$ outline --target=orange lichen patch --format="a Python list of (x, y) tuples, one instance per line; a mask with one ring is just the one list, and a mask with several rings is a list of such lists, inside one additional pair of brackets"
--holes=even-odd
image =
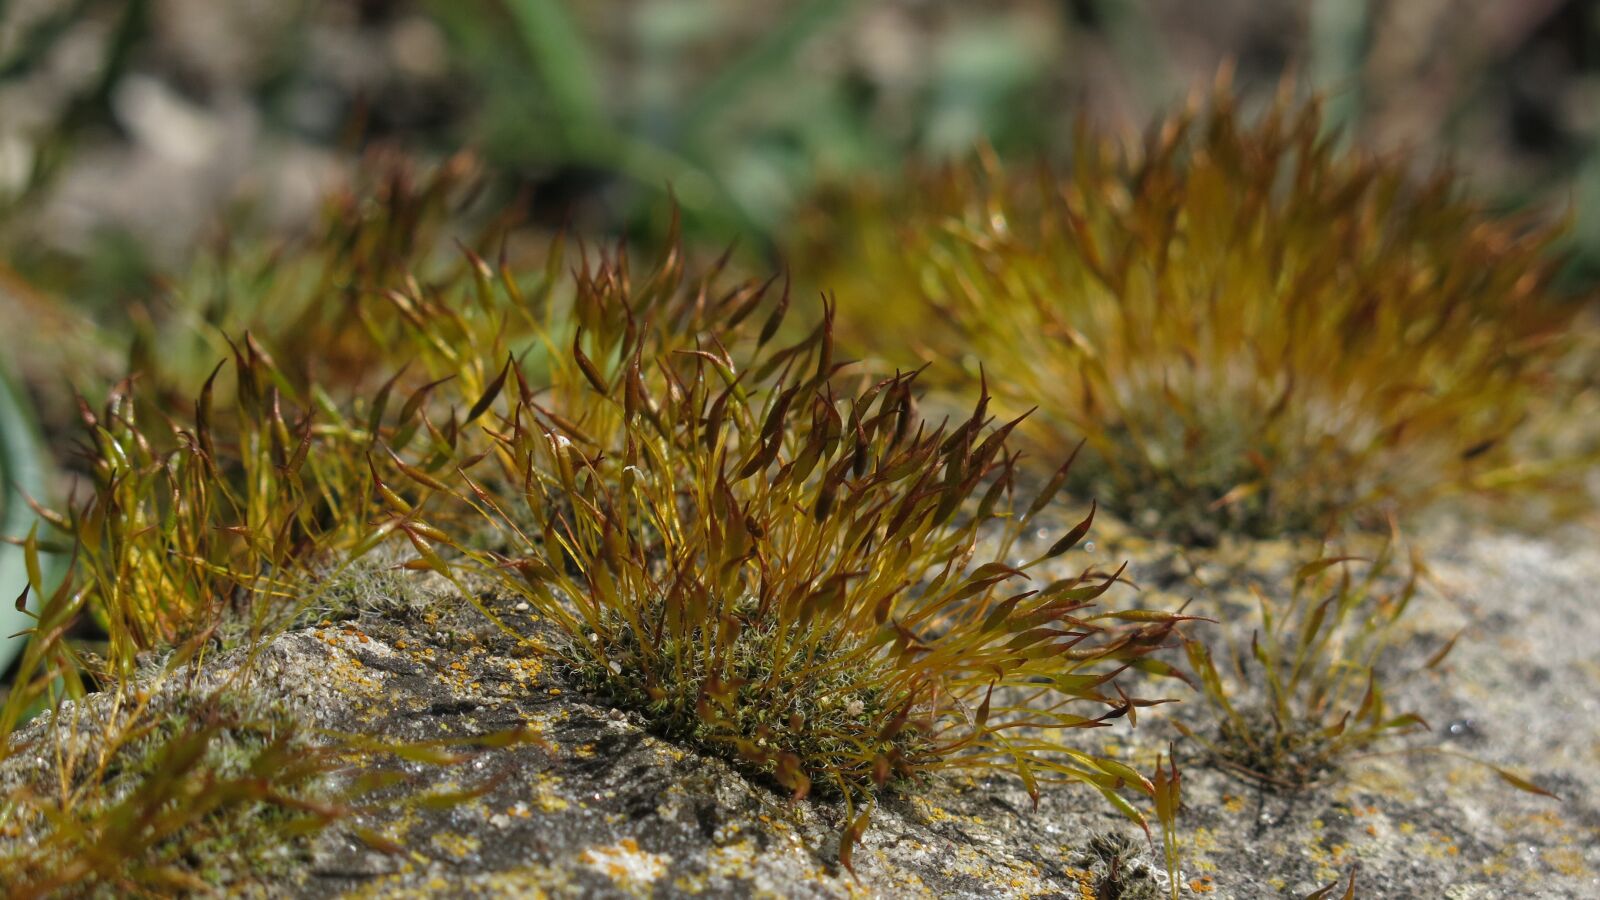
[(1191, 891), (1197, 894), (1212, 893), (1217, 889), (1210, 875), (1188, 881), (1188, 886)]
[(529, 658), (505, 660), (504, 666), (509, 676), (517, 682), (528, 682), (536, 680), (543, 673), (544, 667), (543, 661), (536, 657), (527, 657)]
[(1439, 831), (1435, 831), (1428, 833), (1431, 840), (1421, 844), (1422, 853), (1432, 858), (1441, 859), (1459, 856), (1460, 850), (1453, 838)]
[(1226, 811), (1230, 813), (1239, 813), (1245, 808), (1245, 799), (1239, 796), (1230, 794), (1224, 794), (1222, 801), (1223, 806)]
[(1079, 900), (1097, 900), (1098, 895), (1095, 889), (1095, 876), (1090, 871), (1074, 867), (1070, 867), (1065, 870), (1065, 874), (1076, 884)]
[(711, 878), (744, 879), (749, 877), (758, 853), (755, 843), (748, 838), (736, 842), (712, 847), (706, 858), (706, 868), (704, 872), (680, 877), (674, 881), (674, 887), (682, 893), (696, 895), (706, 892)]
[[(944, 868), (944, 874), (971, 878), (990, 887), (989, 893), (1023, 897), (1049, 894), (1052, 886), (1044, 880), (1038, 867), (1031, 862), (1021, 861), (998, 868), (995, 859), (970, 846), (956, 846), (952, 861)], [(900, 873), (907, 877), (917, 878), (921, 893), (932, 893), (915, 873)]]
[(336, 632), (323, 629), (314, 629), (309, 633), (313, 639), (341, 652), (330, 654), (327, 680), (345, 694), (373, 696), (382, 692), (386, 676), (383, 672), (367, 668), (353, 653), (354, 646), (360, 641), (342, 631)]
[(633, 838), (625, 838), (615, 844), (590, 848), (582, 854), (583, 862), (592, 869), (605, 875), (620, 887), (631, 892), (644, 892), (667, 872), (669, 861), (665, 856), (643, 851)]
[(971, 826), (981, 826), (986, 824), (981, 816), (956, 814), (939, 805), (932, 799), (919, 796), (909, 798), (929, 823), (954, 822)]
[(1321, 884), (1340, 878), (1342, 873), (1348, 870), (1355, 861), (1355, 855), (1349, 844), (1341, 843), (1330, 846), (1325, 846), (1315, 839), (1306, 848), (1306, 856), (1318, 866), (1315, 878)]

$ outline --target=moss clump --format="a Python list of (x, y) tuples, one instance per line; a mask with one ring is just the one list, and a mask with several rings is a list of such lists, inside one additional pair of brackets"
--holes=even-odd
[[(912, 374), (848, 376), (834, 349), (832, 310), (797, 344), (777, 346), (788, 295), (758, 318), (764, 290), (688, 281), (677, 253), (636, 282), (621, 255), (580, 269), (571, 325), (529, 302), (507, 317), (547, 322), (545, 333), (571, 335), (559, 353), (548, 337), (540, 373), (508, 361), (480, 396), (466, 395), (479, 425), (461, 433), (478, 466), (451, 495), (503, 530), (504, 540), (483, 542), (446, 514), (407, 528), (420, 555), (445, 571), (480, 571), (526, 600), (560, 636), (552, 649), (593, 687), (648, 716), (659, 729), (735, 759), (802, 796), (815, 788), (843, 796), (851, 809), (843, 856), (866, 826), (870, 798), (893, 779), (915, 780), (940, 771), (1012, 771), (1034, 792), (1044, 780), (1092, 784), (1131, 819), (1145, 820), (1119, 790), (1155, 796), (1153, 783), (1122, 763), (1050, 738), (1046, 733), (1098, 727), (1152, 701), (1122, 696), (1114, 683), (1130, 665), (1169, 672), (1146, 659), (1185, 617), (1162, 611), (1090, 609), (1119, 578), (1092, 567), (1047, 583), (1024, 585), (1031, 571), (1073, 549), (1090, 527), (1087, 518), (1032, 562), (1007, 563), (1018, 536), (1051, 501), (1069, 469), (1024, 511), (1012, 512), (1016, 455), (1005, 442), (1019, 422), (994, 423), (983, 396), (960, 421), (933, 424), (918, 416)], [(418, 500), (443, 513), (452, 506), (436, 489)], [(441, 294), (431, 300), (442, 313), (468, 308)], [(439, 476), (423, 472), (414, 482), (437, 485)]]
[(1156, 900), (1161, 893), (1150, 866), (1144, 857), (1143, 847), (1138, 840), (1120, 831), (1107, 831), (1094, 834), (1088, 842), (1085, 852), (1074, 863), (1088, 869), (1094, 876), (1094, 896), (1103, 900)]
[[(781, 759), (795, 759), (817, 768), (829, 760), (846, 759), (868, 750), (887, 760), (916, 761), (935, 749), (918, 729), (906, 729), (867, 748), (859, 742), (893, 714), (893, 694), (885, 688), (894, 675), (892, 663), (863, 646), (861, 635), (835, 632), (815, 638), (815, 652), (805, 656), (786, 652), (781, 622), (762, 614), (753, 597), (735, 605), (736, 635), (720, 661), (705, 651), (713, 634), (691, 628), (682, 647), (670, 643), (659, 648), (635, 647), (639, 634), (628, 627), (616, 627), (617, 641), (605, 650), (612, 661), (603, 665), (586, 654), (577, 654), (580, 680), (591, 690), (624, 707), (640, 710), (665, 735), (712, 749), (722, 755), (755, 762), (766, 775), (774, 774)], [(666, 681), (654, 692), (644, 689), (651, 679), (639, 666), (657, 653), (670, 657), (688, 654), (685, 677)], [(716, 716), (702, 716), (701, 701), (722, 685), (736, 686)], [(823, 795), (840, 796), (840, 785), (824, 780), (816, 786)], [(657, 609), (644, 620), (649, 623), (662, 623), (665, 610)], [(769, 705), (774, 696), (785, 699), (781, 707)], [(781, 671), (773, 672), (774, 660), (782, 660)], [(906, 769), (895, 769), (890, 777), (899, 777)]]
[(8, 803), (0, 809), (0, 832), (8, 837), (0, 863), (11, 896), (45, 896), (64, 889), (88, 896), (139, 896), (237, 889), (260, 879), (293, 876), (310, 862), (310, 845), (305, 835), (334, 814), (327, 781), (334, 760), (309, 741), (297, 716), (284, 705), (231, 689), (204, 694), (172, 689), (144, 702), (130, 696), (127, 704), (91, 703), (56, 714), (82, 716), (50, 733), (35, 736), (34, 762), (21, 784), (8, 785)]
[(382, 547), (367, 555), (327, 566), (305, 585), (310, 606), (301, 614), (301, 621), (376, 616), (403, 620), (411, 618), (439, 600), (438, 593), (422, 582), (424, 575), (404, 568), (402, 554), (391, 547)]
[(1420, 564), (1413, 558), (1409, 577), (1396, 577), (1391, 570), (1396, 545), (1391, 541), (1375, 560), (1364, 564), (1353, 557), (1333, 556), (1300, 566), (1288, 598), (1268, 596), (1278, 591), (1251, 587), (1259, 608), (1246, 643), (1229, 633), (1228, 652), (1219, 667), (1208, 646), (1192, 639), (1186, 643), (1189, 660), (1200, 680), (1204, 702), (1216, 725), (1213, 732), (1198, 731), (1181, 722), (1174, 723), (1228, 769), (1262, 783), (1287, 790), (1305, 789), (1337, 771), (1345, 757), (1427, 723), (1416, 713), (1395, 714), (1387, 708), (1379, 664), (1400, 636), (1399, 624), (1418, 591)]
[(923, 173), (890, 190), (866, 187), (816, 206), (798, 256), (814, 265), (818, 282), (839, 292), (847, 344), (891, 360), (966, 360), (967, 378), (936, 367), (928, 373), (947, 392), (971, 396), (981, 359), (1003, 413), (1039, 408), (1022, 431), (1049, 449), (1089, 442), (1073, 483), (1129, 520), (1191, 543), (1212, 543), (1225, 531), (1267, 536), (1341, 528), (1355, 515), (1380, 527), (1385, 504), (1408, 510), (1439, 494), (1488, 486), (1514, 459), (1512, 441), (1538, 397), (1552, 390), (1578, 305), (1552, 292), (1554, 231), (1488, 215), (1444, 176), (1415, 185), (1405, 162), (1341, 152), (1325, 134), (1317, 105), (1279, 105), (1248, 125), (1221, 93), (1208, 116), (1180, 115), (1154, 129), (1140, 151), (1125, 152), (1084, 135), (1065, 174), (1006, 168), (986, 157), (980, 166)]
[[(1146, 821), (1129, 796), (1157, 799), (1157, 785), (1126, 764), (1056, 737), (1106, 725), (1156, 701), (1126, 696), (1117, 679), (1128, 668), (1172, 674), (1151, 658), (1186, 617), (1167, 611), (1094, 607), (1121, 577), (1093, 566), (1055, 570), (1055, 580), (1029, 582), (1087, 535), (1093, 512), (1032, 561), (1013, 560), (1012, 548), (1059, 491), (1069, 467), (1023, 511), (1014, 497), (1018, 454), (1007, 442), (1020, 420), (996, 422), (983, 393), (959, 421), (935, 423), (918, 414), (913, 374), (859, 371), (836, 355), (832, 306), (800, 342), (780, 345), (789, 293), (773, 302), (772, 280), (722, 285), (725, 258), (694, 278), (675, 244), (643, 278), (632, 277), (626, 252), (585, 253), (568, 279), (557, 241), (541, 274), (494, 268), (470, 250), (438, 280), (406, 276), (395, 261), (417, 261), (409, 246), (362, 243), (391, 229), (359, 227), (350, 238), (375, 255), (373, 272), (347, 269), (327, 246), (329, 271), (360, 283), (331, 308), (306, 314), (307, 342), (283, 354), (246, 332), (200, 389), (192, 418), (168, 397), (156, 404), (165, 418), (137, 415), (130, 387), (118, 387), (102, 414), (84, 413), (94, 439), (92, 499), (54, 521), (84, 548), (75, 582), (49, 614), (68, 618), (86, 604), (106, 618), (115, 680), (139, 649), (177, 645), (188, 660), (246, 621), (252, 641), (314, 604), (319, 587), (358, 605), (371, 600), (383, 576), (365, 567), (328, 577), (326, 560), (360, 560), (391, 538), (408, 540), (414, 553), (399, 564), (454, 580), (463, 600), (501, 621), (464, 581), (488, 577), (525, 600), (550, 629), (523, 635), (673, 732), (735, 759), (803, 796), (816, 784), (846, 799), (845, 859), (867, 825), (873, 796), (890, 782), (948, 771), (1013, 772), (1035, 796), (1046, 781), (1089, 784), (1132, 821)], [(318, 342), (338, 341), (371, 368), (393, 363), (389, 382), (300, 382)], [(134, 420), (169, 423), (150, 434)], [(1157, 804), (1169, 826), (1176, 806)]]

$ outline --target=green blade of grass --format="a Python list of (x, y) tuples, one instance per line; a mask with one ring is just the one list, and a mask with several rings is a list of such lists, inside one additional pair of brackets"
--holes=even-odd
[(518, 30), (518, 34), (534, 69), (545, 86), (569, 141), (604, 127), (604, 117), (598, 89), (598, 74), (585, 40), (563, 0), (506, 0), (505, 5)]
[[(43, 498), (46, 489), (43, 459), (33, 423), (25, 411), (22, 395), (4, 375), (0, 373), (0, 538), (22, 538), (35, 518), (25, 498)], [(26, 636), (11, 637), (32, 625), (32, 617), (10, 605), (10, 598), (16, 597), (29, 582), (23, 547), (0, 542), (0, 593), (6, 597), (5, 605), (0, 606), (0, 672), (4, 671), (26, 643)], [(37, 596), (48, 589), (46, 585), (34, 585), (32, 609), (37, 607)]]
[(775, 75), (790, 64), (801, 47), (852, 7), (852, 0), (813, 0), (796, 8), (786, 20), (775, 27), (736, 62), (720, 71), (689, 104), (683, 118), (683, 133), (693, 140), (700, 135), (709, 122), (746, 92), (750, 86)]

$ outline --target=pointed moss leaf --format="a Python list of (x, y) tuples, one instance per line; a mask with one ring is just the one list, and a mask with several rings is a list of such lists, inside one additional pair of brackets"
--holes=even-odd
[(1461, 635), (1460, 631), (1449, 639), (1436, 651), (1429, 657), (1425, 664), (1425, 667), (1431, 669), (1438, 667), (1452, 651)]
[(469, 410), (463, 424), (471, 423), (488, 410), (503, 389), (508, 375), (514, 363), (508, 354), (507, 361), (496, 378), (489, 385)]
[(764, 346), (779, 330), (790, 305), (791, 288), (790, 275), (785, 271), (784, 276), (784, 286), (777, 305), (764, 324), (757, 338), (758, 345)]
[(1097, 510), (1097, 501), (1092, 501), (1089, 514), (1046, 551), (1042, 558), (1048, 559), (1061, 555), (1074, 547), (1087, 534), (1091, 527)]
[(1083, 438), (1079, 440), (1066, 462), (1056, 471), (1043, 490), (1038, 494), (1029, 508), (1025, 518), (1030, 519), (1046, 507), (1054, 498), (1067, 481), (1069, 471), (1087, 439)]
[(1314, 561), (1306, 564), (1297, 569), (1294, 578), (1296, 582), (1302, 582), (1331, 567), (1347, 561), (1363, 561), (1363, 557), (1351, 556), (1337, 556)]
[(367, 427), (368, 433), (375, 437), (378, 433), (391, 394), (396, 384), (410, 365), (409, 360), (386, 381), (382, 384), (373, 398), (368, 416)]
[(1146, 817), (1125, 798), (1109, 787), (1097, 783), (1093, 785), (1117, 811), (1130, 821), (1139, 826), (1145, 833), (1147, 837), (1152, 839)]
[(1561, 799), (1558, 795), (1541, 787), (1529, 780), (1500, 767), (1490, 766), (1500, 778), (1517, 789), (1530, 793), (1545, 796), (1557, 800)]
[(871, 808), (864, 808), (849, 824), (841, 836), (839, 858), (840, 864), (854, 875), (855, 871), (853, 864), (853, 849), (863, 836), (870, 821)]
[(1187, 673), (1175, 666), (1162, 660), (1149, 657), (1144, 657), (1129, 663), (1130, 667), (1154, 676), (1174, 678), (1181, 681), (1193, 689), (1197, 686)]

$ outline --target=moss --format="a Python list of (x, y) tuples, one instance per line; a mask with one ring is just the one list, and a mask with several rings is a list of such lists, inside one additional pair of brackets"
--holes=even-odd
[(422, 614), (439, 599), (440, 591), (423, 583), (426, 574), (404, 569), (402, 555), (391, 548), (385, 547), (366, 555), (324, 568), (305, 589), (312, 605), (301, 614), (301, 621), (372, 616), (408, 621)]
[[(1186, 641), (1187, 658), (1198, 678), (1206, 721), (1197, 730), (1178, 718), (1174, 726), (1201, 745), (1213, 761), (1271, 788), (1300, 791), (1338, 773), (1348, 758), (1427, 725), (1417, 713), (1392, 711), (1386, 700), (1391, 675), (1382, 664), (1401, 639), (1403, 618), (1417, 599), (1426, 570), (1415, 550), (1407, 561), (1395, 534), (1371, 558), (1331, 554), (1299, 564), (1285, 589), (1282, 579), (1248, 584), (1256, 608), (1222, 624), (1224, 651), (1215, 658), (1209, 645), (1193, 638)], [(1435, 665), (1451, 647), (1447, 644), (1437, 650), (1427, 666)]]
[(1160, 888), (1138, 840), (1121, 831), (1104, 831), (1091, 836), (1083, 853), (1073, 864), (1090, 872), (1094, 894), (1097, 900), (1154, 900), (1161, 896)]
[[(102, 617), (110, 636), (109, 681), (125, 683), (139, 652), (173, 648), (179, 665), (230, 644), (249, 646), (307, 613), (408, 615), (429, 599), (394, 566), (444, 579), (488, 620), (520, 638), (546, 640), (584, 676), (700, 746), (733, 756), (803, 797), (816, 783), (846, 799), (843, 863), (867, 826), (877, 790), (946, 770), (1013, 771), (1036, 797), (1043, 782), (1078, 782), (1102, 793), (1121, 814), (1144, 825), (1145, 815), (1123, 793), (1157, 799), (1155, 784), (1125, 763), (1046, 738), (1049, 732), (1093, 729), (1157, 701), (1126, 695), (1117, 678), (1164, 646), (1187, 617), (1164, 610), (1095, 609), (1121, 576), (1087, 564), (1066, 578), (1023, 586), (1047, 561), (1073, 552), (1092, 526), (1093, 510), (1033, 561), (1007, 561), (1019, 536), (1054, 499), (1071, 465), (1023, 511), (1015, 500), (1017, 453), (1007, 442), (1020, 420), (996, 422), (984, 391), (955, 423), (923, 419), (913, 392), (917, 373), (860, 371), (836, 354), (832, 304), (800, 342), (778, 343), (790, 302), (767, 282), (720, 283), (726, 258), (693, 275), (673, 242), (643, 279), (631, 276), (626, 253), (605, 251), (566, 270), (557, 241), (540, 275), (493, 267), (468, 250), (435, 281), (402, 222), (358, 216), (352, 233), (335, 226), (306, 258), (284, 259), (285, 281), (265, 281), (252, 313), (277, 326), (241, 334), (192, 400), (141, 396), (130, 379), (112, 390), (100, 412), (81, 407), (91, 444), (91, 499), (51, 521), (82, 549), (71, 587), (47, 605), (63, 621), (86, 607)], [(543, 631), (522, 635), (468, 583), (493, 581), (541, 619)], [(348, 379), (310, 379), (321, 348), (337, 346), (362, 364)], [(308, 283), (347, 285), (334, 304), (276, 308), (274, 289), (300, 296)], [(237, 790), (275, 797), (276, 783), (253, 766)], [(209, 726), (161, 746), (209, 742), (227, 729)], [(50, 675), (37, 665), (31, 688), (49, 692)], [(289, 278), (323, 265), (328, 282)], [(179, 813), (203, 822), (202, 805), (178, 803)], [(375, 388), (366, 380), (385, 366), (393, 377)], [(176, 791), (189, 783), (186, 770), (164, 781)]]
[[(726, 667), (704, 650), (711, 635), (696, 629), (679, 639), (685, 646), (666, 645), (648, 650), (634, 645), (640, 630), (617, 628), (618, 641), (607, 648), (607, 664), (579, 654), (578, 678), (585, 686), (619, 705), (641, 711), (664, 735), (703, 746), (727, 758), (743, 761), (738, 747), (749, 745), (768, 758), (757, 767), (770, 776), (785, 755), (805, 761), (808, 767), (826, 767), (829, 760), (849, 759), (863, 752), (861, 740), (894, 714), (893, 697), (884, 687), (894, 674), (890, 660), (864, 651), (862, 636), (838, 631), (803, 641), (816, 649), (809, 656), (785, 652), (782, 624), (748, 598), (735, 612), (741, 623), (725, 655)], [(879, 743), (874, 752), (888, 759), (919, 760), (934, 747), (918, 730), (907, 729)], [(663, 683), (656, 697), (642, 689), (649, 679), (640, 668), (655, 652), (670, 657), (689, 656), (681, 677)], [(739, 686), (720, 716), (710, 721), (703, 718), (701, 701), (717, 679)], [(839, 784), (824, 780), (817, 786), (823, 795), (839, 795)], [(658, 606), (645, 623), (660, 623), (664, 612)], [(784, 659), (781, 671), (773, 671), (774, 659)]]
[(24, 896), (47, 893), (71, 885), (74, 891), (99, 897), (235, 888), (264, 879), (301, 873), (310, 860), (309, 832), (329, 815), (329, 765), (323, 751), (310, 744), (297, 715), (285, 705), (233, 689), (204, 694), (174, 689), (123, 708), (104, 703), (86, 705), (87, 721), (78, 720), (65, 757), (45, 752), (27, 784), (10, 792), (14, 804), (9, 811), (17, 836), (0, 862), (10, 886)]
[(1532, 412), (1577, 386), (1561, 370), (1583, 307), (1552, 288), (1557, 231), (1496, 217), (1470, 199), (1447, 174), (1418, 183), (1407, 160), (1343, 151), (1326, 139), (1319, 105), (1280, 103), (1249, 122), (1221, 92), (1207, 113), (1183, 112), (1152, 129), (1142, 147), (1124, 149), (1085, 132), (1069, 167), (1059, 173), (981, 158), (969, 166), (917, 171), (889, 186), (866, 185), (819, 200), (807, 217), (794, 255), (817, 286), (838, 292), (844, 345), (899, 365), (960, 359), (965, 371), (934, 365), (928, 378), (951, 396), (971, 398), (985, 371), (1002, 415), (1038, 408), (1019, 433), (1046, 450), (1088, 441), (1073, 483), (1125, 518), (1188, 543), (1213, 544), (1224, 531), (1265, 537), (1382, 524), (1384, 509), (1416, 510), (1441, 494), (1488, 489), (1524, 463), (1516, 446)]

